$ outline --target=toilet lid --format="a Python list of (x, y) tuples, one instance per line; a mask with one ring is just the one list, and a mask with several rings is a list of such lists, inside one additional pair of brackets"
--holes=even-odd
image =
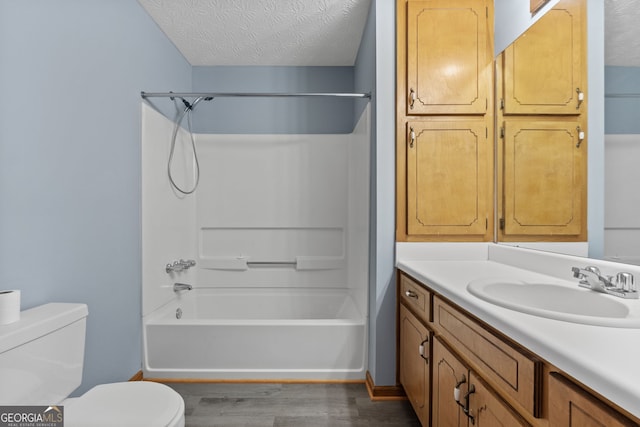
[(124, 427), (171, 427), (185, 424), (178, 422), (184, 418), (184, 402), (181, 396), (168, 386), (154, 382), (138, 381), (107, 384), (96, 386), (64, 408), (64, 427), (111, 427), (115, 426)]

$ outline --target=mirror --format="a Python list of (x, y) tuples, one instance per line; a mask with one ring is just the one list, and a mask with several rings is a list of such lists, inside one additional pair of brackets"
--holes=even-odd
[[(637, 116), (640, 106), (640, 53), (637, 47), (638, 34), (637, 23), (640, 18), (640, 10), (634, 0), (606, 0), (602, 2), (587, 2), (588, 25), (589, 83), (588, 92), (590, 96), (589, 111), (589, 200), (588, 219), (589, 257), (602, 258), (618, 262), (640, 265), (640, 217), (637, 213), (640, 209), (640, 194), (635, 187), (640, 180), (640, 121)], [(505, 11), (516, 6), (503, 0), (496, 0), (496, 23), (506, 19)], [(496, 52), (503, 50), (509, 43), (499, 37), (498, 30), (500, 26), (496, 24)], [(539, 13), (541, 15), (556, 4), (549, 4)], [(505, 6), (500, 13), (497, 7), (503, 2)], [(520, 8), (524, 11), (525, 4), (521, 2)], [(561, 246), (558, 252), (565, 252)], [(520, 12), (524, 18), (526, 13)], [(571, 252), (570, 246), (566, 252)]]
[[(588, 256), (640, 265), (640, 217), (637, 213), (640, 208), (640, 193), (632, 186), (640, 180), (640, 121), (637, 116), (640, 106), (640, 59), (633, 59), (638, 56), (636, 28), (640, 13), (633, 0), (606, 0), (602, 2), (588, 1), (587, 8), (588, 69), (589, 83), (587, 90), (589, 98), (588, 112), (589, 118), (588, 125), (589, 158), (588, 163)], [(516, 38), (510, 37), (523, 31), (522, 26), (531, 25), (551, 8), (564, 0), (551, 2), (535, 15), (526, 14), (527, 2), (520, 1), (495, 0), (496, 12), (496, 57)], [(577, 254), (569, 243), (565, 249), (561, 246), (549, 250)], [(521, 245), (537, 249), (545, 249), (545, 244)]]
[(529, 3), (525, 0), (494, 0), (494, 18), (495, 22), (494, 29), (494, 52), (496, 57), (501, 52), (515, 40), (528, 28), (556, 4), (561, 0), (550, 0), (541, 8), (533, 14), (529, 10)]
[(640, 110), (640, 53), (637, 46), (637, 41), (640, 37), (640, 30), (637, 25), (640, 13), (636, 0), (604, 0), (605, 29), (604, 42), (605, 59), (604, 70), (605, 94), (604, 107), (605, 127), (604, 150), (605, 154), (604, 177), (605, 206), (604, 221), (604, 255), (606, 259), (633, 264), (640, 265), (640, 192), (636, 189), (640, 179), (640, 122), (637, 115)]

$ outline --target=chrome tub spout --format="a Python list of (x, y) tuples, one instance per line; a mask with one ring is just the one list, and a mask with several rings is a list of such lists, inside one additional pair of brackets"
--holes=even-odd
[(192, 285), (181, 283), (174, 283), (173, 288), (174, 292), (182, 291), (183, 290), (192, 290)]

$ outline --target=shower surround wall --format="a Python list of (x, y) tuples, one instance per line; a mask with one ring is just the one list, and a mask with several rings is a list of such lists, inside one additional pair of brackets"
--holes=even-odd
[(640, 208), (640, 197), (636, 188), (640, 178), (640, 171), (637, 166), (640, 155), (640, 123), (637, 118), (640, 105), (640, 72), (640, 67), (605, 66), (605, 94), (626, 95), (605, 97), (605, 165), (604, 169), (605, 201), (604, 254), (606, 259), (640, 265), (640, 249), (638, 243), (640, 236), (640, 220), (637, 213)]
[[(363, 379), (366, 371), (366, 336), (368, 267), (369, 155), (370, 136), (369, 109), (365, 110), (351, 134), (251, 134), (241, 135), (195, 134), (201, 175), (199, 187), (192, 196), (180, 196), (169, 187), (166, 165), (173, 123), (143, 102), (143, 318), (145, 339), (143, 371), (146, 377), (169, 378), (250, 378)], [(194, 180), (187, 133), (180, 130), (173, 167), (174, 179), (188, 188)], [(184, 272), (166, 274), (165, 265), (179, 259), (195, 259), (196, 266)], [(175, 295), (171, 286), (176, 282), (193, 284), (194, 290)], [(216, 299), (238, 309), (224, 311), (209, 308)], [(248, 362), (245, 352), (253, 343), (259, 346)], [(185, 313), (183, 319), (174, 318), (178, 307)], [(267, 341), (271, 342), (268, 352), (264, 350)]]

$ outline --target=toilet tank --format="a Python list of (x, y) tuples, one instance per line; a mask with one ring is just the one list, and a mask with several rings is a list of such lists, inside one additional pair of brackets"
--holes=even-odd
[(21, 312), (19, 321), (5, 325), (0, 325), (0, 405), (55, 405), (60, 403), (67, 397), (81, 384), (83, 367), (87, 309), (86, 304), (50, 303)]

